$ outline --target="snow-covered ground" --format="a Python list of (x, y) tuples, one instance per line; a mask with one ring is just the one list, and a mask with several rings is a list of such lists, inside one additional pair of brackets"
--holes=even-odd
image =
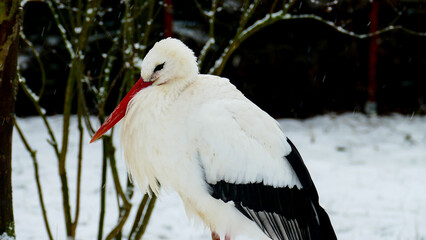
[[(389, 117), (377, 117), (371, 118), (358, 114), (320, 116), (305, 120), (284, 119), (280, 121), (285, 132), (298, 148), (308, 167), (320, 194), (320, 201), (329, 214), (339, 239), (346, 240), (367, 239), (371, 240), (380, 239), (426, 239), (426, 117), (394, 115)], [(33, 164), (16, 131), (13, 140), (13, 183), (17, 239), (47, 239), (36, 188)], [(33, 148), (37, 150), (41, 181), (50, 224), (55, 239), (66, 239), (65, 234), (57, 162), (51, 147), (47, 142), (47, 131), (39, 118), (26, 118), (17, 120)], [(76, 239), (96, 239), (99, 219), (101, 156), (101, 141), (88, 145), (89, 137), (85, 135), (82, 182), (81, 209)], [(158, 201), (144, 239), (158, 240), (163, 239), (209, 239), (209, 232), (187, 220), (182, 203), (174, 192), (163, 192)], [(77, 120), (73, 117), (67, 163), (70, 192), (74, 199), (75, 193), (76, 166), (78, 134), (75, 130)], [(106, 209), (105, 232), (111, 229), (117, 219), (117, 208), (110, 174), (108, 175), (107, 192), (109, 196)], [(48, 118), (59, 141), (62, 121), (60, 116)], [(124, 182), (126, 175), (126, 171), (122, 157), (118, 157), (118, 166)], [(137, 205), (141, 197), (139, 193), (134, 196), (132, 202)], [(125, 227), (129, 230), (132, 220), (132, 215)], [(74, 211), (74, 200), (72, 200), (72, 208)]]

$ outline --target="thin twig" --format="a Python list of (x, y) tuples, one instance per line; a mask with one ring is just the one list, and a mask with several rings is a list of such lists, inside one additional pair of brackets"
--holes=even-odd
[[(80, 208), (80, 204), (81, 182), (82, 163), (83, 145), (83, 130), (82, 122), (81, 118), (83, 117), (82, 114), (82, 110), (83, 106), (82, 105), (81, 98), (78, 98), (77, 113), (78, 122), (79, 138), (78, 162), (77, 168), (76, 193), (76, 205), (75, 209), (74, 220), (72, 223), (72, 236), (75, 236), (76, 230), (78, 223)], [(82, 91), (81, 87), (81, 83), (78, 88), (78, 92)]]
[(49, 137), (50, 135), (50, 140), (48, 140), (49, 144), (53, 147), (57, 158), (59, 159), (59, 150), (57, 142), (54, 134), (47, 119), (45, 112), (42, 109), (38, 102), (30, 91), (26, 84), (26, 83), (23, 77), (18, 73), (19, 81), (20, 79), (19, 84), (21, 88), (33, 104), (37, 112), (42, 119), (48, 131)]
[[(149, 3), (146, 1), (141, 2), (143, 3), (137, 3), (134, 7), (134, 12), (132, 16), (136, 19), (138, 17), (139, 17), (148, 5)], [(139, 36), (138, 34), (137, 36)]]
[(132, 228), (129, 234), (128, 240), (132, 240), (134, 239), (133, 235), (137, 233), (136, 232), (138, 228), (139, 222), (140, 222), (143, 215), (143, 212), (145, 208), (146, 204), (148, 200), (149, 196), (148, 194), (145, 194), (142, 200), (139, 205)]
[[(67, 236), (75, 237), (72, 227), (71, 211), (70, 204), (68, 183), (66, 167), (66, 160), (69, 137), (69, 130), (71, 110), (74, 96), (75, 94), (76, 81), (81, 79), (83, 70), (83, 61), (82, 63), (83, 50), (87, 41), (87, 37), (93, 26), (96, 10), (98, 8), (101, 1), (89, 1), (86, 7), (86, 12), (84, 20), (85, 24), (81, 26), (81, 31), (78, 36), (78, 40), (73, 47), (75, 52), (71, 56), (71, 65), (65, 90), (62, 133), (62, 143), (59, 161), (59, 173), (61, 181), (63, 202), (63, 207)], [(76, 41), (72, 41), (73, 44)], [(66, 34), (64, 36), (66, 39)]]
[(141, 225), (136, 234), (135, 240), (137, 240), (141, 239), (141, 238), (145, 232), (146, 229), (153, 210), (157, 199), (157, 198), (154, 194), (150, 200), (144, 217)]
[[(284, 20), (307, 19), (311, 19), (316, 20), (328, 25), (333, 28), (337, 31), (356, 38), (363, 39), (382, 34), (388, 32), (397, 30), (401, 30), (413, 35), (422, 36), (426, 36), (426, 32), (417, 32), (413, 30), (406, 28), (402, 26), (395, 26), (391, 25), (375, 32), (364, 34), (358, 34), (354, 32), (349, 31), (340, 26), (336, 26), (334, 22), (329, 21), (319, 16), (311, 14), (307, 14), (295, 15), (287, 13), (293, 5), (295, 1), (289, 2), (291, 3), (285, 5), (284, 9), (265, 16), (263, 18), (256, 21), (253, 24), (241, 31), (237, 31), (236, 36), (230, 41), (228, 45), (222, 53), (220, 57), (216, 60), (215, 64), (210, 68), (209, 73), (214, 73), (220, 75), (225, 65), (229, 58), (242, 42), (255, 33), (261, 29), (274, 23), (278, 21)], [(250, 6), (247, 11), (251, 12), (250, 11)], [(250, 16), (249, 12), (247, 15)]]
[(40, 204), (42, 212), (44, 222), (47, 233), (50, 240), (54, 240), (50, 229), (45, 206), (43, 196), (42, 189), (39, 176), (38, 163), (36, 155), (36, 151), (31, 148), (16, 120), (16, 118), (14, 118), (14, 123), (20, 137), (31, 157), (33, 161), (34, 171), (37, 188), (39, 197)]
[(71, 58), (73, 58), (75, 57), (73, 48), (71, 43), (68, 39), (66, 32), (67, 32), (65, 27), (64, 27), (60, 17), (60, 15), (54, 6), (54, 4), (52, 0), (46, 0), (43, 2), (46, 2), (50, 9), (54, 18), (56, 25), (60, 31), (63, 42), (64, 41), (66, 49), (67, 49), (69, 54), (70, 54)]
[[(102, 169), (101, 182), (100, 191), (101, 195), (100, 200), (100, 211), (99, 220), (98, 231), (98, 235), (97, 240), (102, 240), (103, 235), (103, 231), (105, 214), (105, 207), (106, 193), (107, 173), (107, 169), (108, 155), (105, 141), (103, 141), (103, 154)], [(104, 138), (107, 137), (106, 135)]]
[(270, 9), (270, 12), (268, 13), (272, 14), (273, 13), (278, 2), (278, 0), (274, 0), (274, 3), (273, 1), (272, 5)]
[(107, 152), (109, 156), (109, 160), (111, 168), (111, 172), (113, 177), (113, 180), (116, 191), (122, 202), (119, 213), (119, 220), (117, 224), (104, 240), (109, 240), (111, 239), (121, 232), (121, 230), (129, 215), (132, 205), (127, 198), (126, 194), (123, 191), (120, 181), (116, 165), (115, 154), (115, 150), (112, 142), (112, 138), (104, 138), (103, 141), (106, 142)]
[[(74, 36), (76, 24), (75, 23), (76, 19), (80, 18), (81, 12), (82, 11), (77, 11), (77, 17), (75, 18), (74, 16), (73, 7), (71, 3), (71, 1), (67, 1), (68, 5), (67, 9), (68, 17), (70, 28), (70, 29), (67, 29), (67, 31), (69, 34), (71, 29), (71, 31), (73, 36)], [(62, 16), (62, 14), (59, 15)], [(70, 38), (73, 39), (73, 37)], [(79, 9), (81, 9), (80, 7)], [(78, 24), (77, 26), (79, 26)]]
[(43, 95), (45, 89), (46, 81), (46, 75), (44, 66), (39, 54), (36, 50), (32, 42), (27, 39), (23, 31), (21, 29), (20, 34), (20, 36), (22, 40), (26, 43), (31, 50), (33, 54), (36, 59), (37, 63), (38, 63), (41, 74), (41, 88), (40, 88), (37, 101), (39, 102)]
[(230, 40), (228, 46), (224, 50), (219, 58), (215, 62), (214, 66), (210, 68), (209, 73), (214, 74), (220, 75), (228, 59), (241, 43), (240, 39), (242, 34), (245, 32), (245, 27), (247, 23), (252, 16), (261, 1), (259, 0), (255, 0), (253, 3), (249, 4), (249, 1), (245, 1), (243, 5), (239, 26), (233, 39)]
[(247, 2), (244, 4), (246, 5), (243, 12), (242, 13), (238, 29), (236, 35), (239, 35), (240, 32), (242, 32), (246, 25), (249, 19), (250, 19), (257, 8), (257, 7), (261, 2), (261, 0), (255, 0), (254, 2), (247, 6)]
[(144, 47), (141, 52), (141, 56), (144, 56), (145, 54), (146, 53), (149, 36), (151, 32), (151, 27), (152, 27), (155, 1), (153, 0), (149, 0), (149, 3), (147, 17), (145, 30), (143, 40), (142, 46), (144, 46)]
[(217, 10), (217, 4), (218, 4), (217, 0), (212, 0), (212, 2), (211, 11), (205, 16), (208, 16), (209, 26), (209, 38), (208, 40), (203, 47), (198, 58), (198, 64), (200, 70), (207, 54), (213, 46), (215, 43), (214, 24), (215, 26), (215, 14)]
[(65, 93), (63, 116), (62, 142), (62, 147), (60, 152), (59, 163), (59, 174), (61, 182), (62, 195), (63, 201), (63, 207), (67, 236), (71, 236), (72, 232), (71, 225), (72, 225), (70, 203), (69, 192), (67, 175), (66, 164), (67, 148), (68, 150), (69, 133), (70, 117), (71, 113), (72, 99), (74, 94), (75, 80), (76, 65), (78, 60), (73, 58), (70, 71), (67, 82)]
[(331, 21), (326, 20), (323, 18), (315, 15), (305, 14), (302, 15), (282, 16), (281, 17), (282, 20), (293, 19), (313, 19), (321, 22), (333, 28), (339, 32), (343, 33), (350, 36), (360, 39), (364, 39), (383, 34), (383, 33), (400, 30), (412, 35), (426, 37), (426, 32), (418, 32), (400, 25), (390, 25), (384, 28), (377, 31), (365, 34), (360, 34), (347, 30), (340, 26), (337, 26)]
[[(200, 13), (206, 18), (209, 18), (209, 16), (208, 12), (204, 10), (200, 3), (199, 4), (198, 0), (193, 0)], [(216, 0), (211, 0), (214, 1)]]
[(81, 81), (77, 81), (77, 86), (79, 90), (77, 94), (78, 94), (78, 107), (80, 107), (83, 116), (85, 121), (86, 128), (88, 129), (89, 133), (89, 134), (93, 134), (95, 132), (93, 126), (92, 128), (91, 120), (88, 109), (87, 108), (87, 104), (85, 96), (84, 96), (82, 83)]

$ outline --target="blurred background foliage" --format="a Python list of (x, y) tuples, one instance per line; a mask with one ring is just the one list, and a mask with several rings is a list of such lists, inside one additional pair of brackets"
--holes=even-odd
[[(364, 111), (364, 106), (368, 98), (368, 83), (370, 38), (362, 38), (343, 33), (316, 19), (294, 19), (275, 23), (261, 30), (243, 42), (232, 55), (221, 75), (229, 78), (246, 96), (275, 117), (306, 117), (327, 112)], [(420, 33), (426, 32), (426, 1), (400, 0), (379, 1), (378, 30), (393, 25), (405, 28), (388, 31), (378, 35), (378, 46), (376, 72), (378, 114), (394, 112), (422, 114), (426, 113), (426, 37)], [(23, 18), (23, 31), (39, 53), (45, 69), (46, 82), (40, 102), (49, 115), (63, 112), (65, 88), (70, 58), (48, 6), (42, 1), (30, 1), (25, 4)], [(120, 45), (112, 52), (106, 52), (120, 36), (121, 17), (125, 12), (126, 1), (102, 1), (102, 8), (95, 17), (98, 23), (87, 37), (88, 44), (84, 58), (86, 70), (94, 82), (104, 63), (102, 56), (113, 54), (116, 58), (110, 70), (118, 74), (125, 63)], [(314, 14), (358, 35), (370, 33), (371, 15), (371, 1), (319, 1), (301, 0), (296, 2), (291, 10), (292, 14)], [(173, 2), (173, 35), (188, 44), (198, 56), (209, 35), (208, 20), (199, 9), (209, 9), (211, 1), (182, 0)], [(215, 34), (216, 41), (200, 71), (206, 73), (238, 27), (242, 0), (220, 0), (216, 11)], [(41, 72), (31, 51), (26, 44), (21, 42), (19, 64), (21, 73), (27, 80), (27, 84), (37, 94), (42, 86), (40, 79)], [(147, 49), (163, 37), (164, 25), (162, 2), (157, 2), (150, 37), (147, 41)], [(32, 115), (36, 113), (20, 90), (16, 105), (17, 116)], [(280, 1), (265, 0), (260, 3), (253, 17), (262, 16), (270, 10), (270, 5)], [(73, 6), (63, 5), (63, 9), (71, 7), (74, 15), (80, 11), (77, 1), (71, 1)], [(107, 114), (115, 107), (117, 97), (113, 91), (114, 101), (106, 103)], [(98, 110), (95, 101), (88, 102), (89, 110), (94, 115)], [(138, 57), (143, 59), (144, 49), (137, 49)], [(145, 19), (133, 19), (140, 22), (140, 27), (145, 24)], [(117, 83), (125, 76), (118, 75)], [(131, 4), (145, 4), (145, 0)], [(137, 34), (143, 34), (142, 28)], [(69, 31), (74, 26), (67, 26)]]

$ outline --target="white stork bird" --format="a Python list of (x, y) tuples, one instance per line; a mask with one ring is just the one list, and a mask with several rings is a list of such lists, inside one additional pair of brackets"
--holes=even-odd
[(327, 214), (320, 205), (316, 189), (299, 153), (291, 142), (283, 133), (278, 123), (270, 116), (250, 101), (226, 79), (216, 76), (199, 74), (196, 59), (192, 50), (177, 39), (169, 38), (157, 42), (144, 58), (141, 69), (141, 78), (125, 97), (93, 137), (91, 143), (99, 138), (121, 119), (121, 143), (129, 172), (142, 191), (158, 194), (160, 186), (169, 187), (177, 191), (183, 201), (188, 215), (201, 219), (211, 229), (213, 240), (219, 240), (222, 235), (227, 240), (240, 235), (247, 235), (253, 239), (268, 240), (337, 239)]

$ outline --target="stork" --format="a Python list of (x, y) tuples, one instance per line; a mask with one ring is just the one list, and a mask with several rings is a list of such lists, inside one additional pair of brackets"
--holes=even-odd
[[(260, 240), (337, 239), (327, 213), (320, 205), (317, 191), (302, 158), (293, 144), (284, 134), (278, 122), (245, 97), (228, 79), (210, 75), (199, 74), (195, 55), (191, 49), (177, 39), (167, 38), (156, 43), (143, 60), (141, 68), (141, 77), (92, 138), (91, 142), (95, 141), (122, 119), (121, 128), (121, 142), (128, 171), (142, 192), (158, 195), (160, 187), (174, 189), (182, 199), (188, 216), (201, 220), (212, 231), (212, 239), (217, 240), (223, 237), (227, 240), (243, 235)], [(268, 84), (267, 79), (263, 79), (263, 84)]]

